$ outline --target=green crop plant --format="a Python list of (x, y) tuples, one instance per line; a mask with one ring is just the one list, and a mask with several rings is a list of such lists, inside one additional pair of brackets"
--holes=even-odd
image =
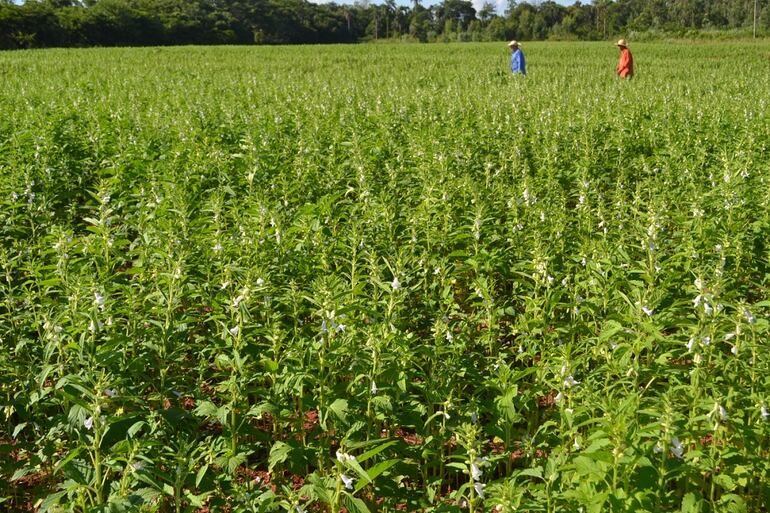
[(508, 50), (501, 44), (392, 45), (41, 50), (0, 53), (0, 425), (0, 510), (53, 512), (347, 512), (679, 511), (762, 511), (770, 508), (770, 294), (770, 166), (768, 42), (633, 43), (638, 70), (632, 82), (613, 77), (617, 50), (607, 43), (525, 43), (529, 76), (508, 76)]

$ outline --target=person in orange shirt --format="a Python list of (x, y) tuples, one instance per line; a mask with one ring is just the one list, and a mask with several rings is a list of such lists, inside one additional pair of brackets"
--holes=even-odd
[(625, 39), (621, 39), (615, 44), (620, 50), (620, 60), (617, 66), (616, 71), (617, 75), (622, 78), (632, 78), (634, 73), (633, 58), (631, 53), (627, 46)]

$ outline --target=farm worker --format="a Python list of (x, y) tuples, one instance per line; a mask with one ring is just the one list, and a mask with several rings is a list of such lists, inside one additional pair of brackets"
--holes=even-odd
[(508, 42), (508, 46), (512, 51), (511, 66), (511, 70), (513, 74), (517, 74), (526, 75), (526, 66), (525, 59), (524, 55), (519, 46), (519, 43), (515, 40)]
[(631, 53), (627, 46), (625, 39), (621, 39), (615, 44), (620, 50), (620, 59), (616, 69), (617, 75), (622, 78), (632, 78), (634, 73), (633, 64), (633, 58)]

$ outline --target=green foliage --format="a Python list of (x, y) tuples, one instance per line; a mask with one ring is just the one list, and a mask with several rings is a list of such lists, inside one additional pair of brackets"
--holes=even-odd
[(767, 511), (770, 376), (768, 279), (770, 104), (756, 92), (770, 90), (766, 44), (636, 44), (637, 77), (625, 83), (612, 77), (617, 51), (608, 44), (527, 44), (530, 75), (524, 79), (507, 74), (508, 52), (497, 44), (53, 50), (0, 54), (0, 255), (0, 505), (8, 511), (90, 512), (467, 511)]
[(554, 2), (509, 2), (505, 12), (498, 12), (492, 2), (486, 2), (477, 10), (471, 0), (444, 0), (425, 7), (417, 0), (412, 7), (397, 6), (394, 0), (331, 3), (302, 0), (50, 0), (31, 0), (19, 5), (10, 1), (0, 1), (0, 49), (87, 46), (137, 46), (203, 44), (300, 44), (347, 43), (369, 41), (470, 42), (511, 40), (602, 40), (622, 36), (638, 41), (672, 38), (704, 39), (767, 36), (770, 32), (770, 7), (764, 2), (746, 2), (742, 0), (663, 1), (605, 0), (564, 5)]

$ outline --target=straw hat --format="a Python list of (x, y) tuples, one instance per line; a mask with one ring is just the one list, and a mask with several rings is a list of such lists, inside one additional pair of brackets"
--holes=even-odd
[(510, 47), (516, 47), (520, 46), (519, 42), (515, 40), (513, 40), (509, 42), (507, 46)]
[(616, 44), (616, 46), (621, 47), (627, 47), (627, 45), (625, 39), (620, 39)]

